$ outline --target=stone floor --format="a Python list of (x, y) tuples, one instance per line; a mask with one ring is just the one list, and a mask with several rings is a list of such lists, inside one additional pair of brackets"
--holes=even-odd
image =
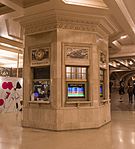
[(55, 132), (51, 131), (39, 130), (27, 128), (22, 128), (21, 125), (21, 112), (17, 113), (10, 113), (0, 114), (0, 127), (1, 125), (0, 134), (0, 149), (129, 149), (134, 149), (135, 147), (135, 112), (133, 111), (113, 111), (112, 114), (112, 122), (111, 122), (104, 126), (98, 129), (92, 129), (73, 131), (69, 131)]
[(0, 149), (129, 149), (134, 149), (135, 147), (135, 103), (131, 104), (128, 103), (128, 95), (126, 94), (123, 95), (122, 100), (120, 100), (120, 97), (117, 91), (114, 91), (111, 95), (112, 120), (111, 122), (104, 126), (98, 129), (91, 129), (72, 131), (53, 132), (53, 131), (40, 130), (28, 128), (22, 128), (21, 125), (21, 120), (22, 114), (21, 112), (5, 113), (1, 113), (0, 116)]

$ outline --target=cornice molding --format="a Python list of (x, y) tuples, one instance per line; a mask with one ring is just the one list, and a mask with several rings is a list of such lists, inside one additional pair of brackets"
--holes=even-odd
[(77, 15), (60, 14), (45, 16), (46, 15), (41, 15), (37, 14), (39, 15), (35, 17), (36, 16), (31, 17), (31, 15), (29, 20), (27, 16), (26, 20), (24, 17), (20, 22), (24, 28), (25, 30), (25, 34), (28, 35), (44, 32), (46, 32), (58, 29), (65, 29), (77, 31), (84, 31), (102, 34), (100, 35), (106, 37), (117, 32), (118, 31), (110, 21), (107, 17), (99, 16), (81, 15), (77, 14)]

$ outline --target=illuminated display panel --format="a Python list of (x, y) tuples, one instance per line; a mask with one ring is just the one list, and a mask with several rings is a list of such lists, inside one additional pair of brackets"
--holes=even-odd
[(103, 84), (100, 84), (100, 97), (103, 97)]
[(36, 67), (32, 68), (33, 74), (33, 87), (32, 87), (33, 89), (31, 97), (31, 101), (44, 101), (49, 100), (50, 94), (50, 66), (46, 66), (44, 67)]
[(85, 84), (68, 84), (68, 98), (85, 98)]
[(104, 69), (100, 69), (100, 95), (101, 99), (104, 99), (105, 97), (105, 90), (104, 85), (105, 87), (104, 81), (105, 77), (104, 79), (105, 71)]
[(48, 80), (34, 80), (33, 83), (33, 87), (34, 99), (35, 101), (40, 100), (48, 100), (50, 95), (50, 81)]

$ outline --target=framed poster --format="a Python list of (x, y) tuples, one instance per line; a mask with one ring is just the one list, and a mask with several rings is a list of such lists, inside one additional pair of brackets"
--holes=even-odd
[(30, 57), (31, 63), (30, 61), (31, 65), (32, 66), (40, 66), (49, 65), (50, 63), (50, 47), (34, 47), (36, 48), (31, 48)]

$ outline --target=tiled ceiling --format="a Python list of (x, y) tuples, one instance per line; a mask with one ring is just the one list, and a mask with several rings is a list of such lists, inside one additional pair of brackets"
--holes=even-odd
[(39, 4), (44, 2), (48, 2), (50, 0), (9, 0), (16, 4), (24, 8), (28, 7)]

